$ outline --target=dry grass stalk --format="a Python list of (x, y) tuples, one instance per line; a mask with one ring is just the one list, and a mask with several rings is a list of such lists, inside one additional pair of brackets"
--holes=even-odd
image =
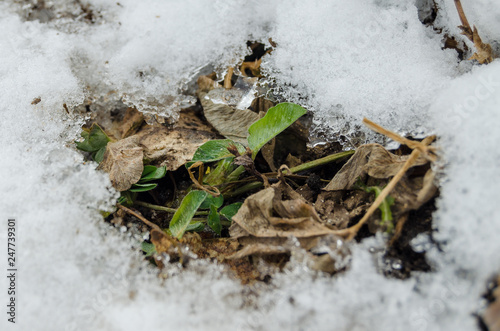
[(434, 141), (435, 136), (430, 136), (426, 138), (421, 142), (417, 142), (409, 140), (391, 131), (387, 130), (367, 119), (362, 120), (368, 126), (378, 132), (388, 136), (395, 140), (404, 144), (413, 149), (413, 150), (408, 159), (400, 170), (391, 180), (375, 200), (361, 220), (356, 224), (344, 230), (339, 230), (336, 234), (346, 238), (348, 240), (352, 240), (363, 226), (383, 202), (384, 200), (402, 178), (410, 167), (414, 164), (421, 154), (429, 157), (435, 160), (434, 148), (427, 146)]
[(483, 42), (480, 37), (477, 28), (474, 26), (472, 29), (467, 19), (460, 0), (455, 0), (455, 3), (462, 25), (458, 27), (462, 30), (462, 34), (466, 36), (469, 40), (473, 42), (475, 47), (477, 51), (469, 60), (477, 60), (481, 64), (486, 64), (492, 62), (494, 57), (492, 47), (488, 44)]
[(162, 229), (156, 224), (148, 220), (144, 217), (138, 213), (118, 203), (117, 202), (117, 207), (128, 213), (134, 216), (153, 229), (157, 230), (163, 233)]

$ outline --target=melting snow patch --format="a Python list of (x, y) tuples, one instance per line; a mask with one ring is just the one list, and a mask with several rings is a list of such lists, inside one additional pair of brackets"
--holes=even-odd
[[(474, 313), (478, 311), (487, 279), (500, 270), (498, 259), (500, 228), (496, 185), (500, 183), (498, 146), (500, 119), (500, 62), (475, 68), (461, 76), (455, 52), (441, 50), (441, 36), (421, 24), (413, 1), (353, 1), (342, 3), (276, 1), (266, 5), (237, 1), (231, 3), (192, 1), (166, 5), (151, 1), (91, 1), (91, 9), (100, 14), (94, 24), (64, 18), (62, 8), (49, 23), (21, 21), (17, 4), (0, 3), (0, 114), (0, 175), (3, 183), (0, 202), (1, 218), (14, 217), (18, 220), (19, 302), (19, 328), (29, 330), (156, 330), (160, 329), (257, 330), (402, 330), (477, 330)], [(352, 245), (352, 267), (334, 278), (313, 273), (303, 266), (299, 254), (289, 268), (270, 283), (248, 289), (226, 276), (221, 268), (200, 260), (181, 273), (172, 265), (168, 279), (158, 279), (156, 271), (145, 263), (136, 246), (141, 234), (124, 233), (103, 224), (98, 210), (109, 210), (117, 197), (106, 176), (94, 170), (95, 163), (83, 164), (83, 158), (72, 145), (84, 120), (66, 113), (62, 104), (70, 106), (82, 103), (86, 97), (114, 92), (142, 109), (175, 116), (177, 105), (190, 98), (183, 89), (198, 69), (208, 64), (220, 68), (237, 62), (247, 51), (243, 46), (248, 39), (264, 40), (271, 36), (279, 45), (264, 65), (268, 74), (273, 77), (284, 96), (313, 110), (320, 129), (350, 137), (364, 116), (392, 129), (420, 134), (431, 131), (438, 133), (446, 162), (435, 226), (443, 251), (428, 245), (426, 237), (418, 237), (412, 244), (425, 248), (435, 271), (417, 274), (405, 281), (385, 278), (378, 270), (377, 262), (385, 242), (381, 235)], [(499, 4), (495, 1), (482, 0), (471, 11), (470, 21), (483, 29), (489, 40), (497, 40)], [(450, 2), (439, 1), (442, 11), (439, 24), (456, 33), (457, 22)], [(0, 242), (6, 243), (6, 232), (0, 231)], [(1, 278), (2, 292), (6, 287), (6, 277)], [(42, 99), (37, 105), (30, 104), (36, 98)], [(6, 261), (2, 258), (2, 270), (6, 270)], [(6, 329), (5, 315), (0, 323)], [(63, 1), (52, 2), (62, 7)]]

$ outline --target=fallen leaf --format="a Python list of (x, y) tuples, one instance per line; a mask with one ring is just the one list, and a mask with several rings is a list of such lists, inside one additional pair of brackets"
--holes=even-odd
[(214, 103), (210, 96), (220, 90), (226, 90), (222, 88), (218, 88), (206, 93), (207, 92), (198, 91), (198, 97), (202, 105), (206, 119), (220, 134), (227, 138), (246, 146), (248, 146), (247, 138), (248, 134), (248, 128), (261, 117), (258, 114), (249, 110), (243, 110), (232, 107), (223, 103)]
[(140, 180), (143, 170), (143, 148), (137, 146), (138, 141), (137, 137), (133, 136), (116, 142), (110, 142), (107, 144), (103, 159), (97, 168), (108, 173), (112, 184), (115, 189), (119, 191), (125, 191), (131, 188), (132, 184), (136, 183)]
[[(386, 179), (393, 176), (401, 169), (408, 158), (408, 155), (398, 156), (388, 151), (382, 146), (378, 144), (369, 144), (360, 146), (349, 160), (334, 177), (324, 189), (327, 191), (352, 189), (360, 177), (363, 182), (367, 174), (368, 175), (375, 178)], [(413, 166), (420, 166), (428, 162), (425, 158), (419, 157)]]

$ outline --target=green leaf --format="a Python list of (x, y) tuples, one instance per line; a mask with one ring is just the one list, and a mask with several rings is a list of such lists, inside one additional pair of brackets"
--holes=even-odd
[(219, 161), (216, 166), (208, 175), (204, 177), (203, 181), (209, 185), (214, 186), (219, 185), (225, 182), (228, 177), (232, 172), (234, 168), (233, 162), (234, 158), (227, 158)]
[(198, 221), (191, 221), (187, 227), (185, 231), (188, 232), (188, 231), (199, 232), (203, 231), (205, 229), (205, 225), (202, 223)]
[(131, 192), (145, 192), (153, 189), (157, 187), (158, 184), (154, 183), (144, 184), (135, 183), (137, 184), (133, 184), (131, 188), (128, 190)]
[(156, 252), (156, 248), (155, 248), (154, 244), (145, 242), (142, 242), (141, 247), (141, 248), (146, 254), (145, 258), (146, 257), (148, 257), (152, 255)]
[(143, 183), (148, 182), (153, 180), (157, 180), (162, 178), (166, 175), (167, 171), (165, 166), (161, 167), (157, 167), (150, 165), (145, 165), (144, 168), (141, 178), (138, 183)]
[(224, 199), (222, 195), (221, 195), (218, 197), (213, 197), (212, 195), (208, 195), (199, 208), (200, 209), (207, 209), (211, 208), (211, 205), (215, 205), (217, 209), (223, 205)]
[(232, 221), (232, 217), (236, 214), (242, 205), (242, 203), (240, 202), (236, 202), (238, 203), (235, 203), (228, 205), (221, 209), (220, 214), (225, 217), (229, 220)]
[(202, 161), (204, 163), (217, 161), (226, 158), (230, 157), (234, 157), (234, 155), (228, 151), (228, 146), (235, 145), (240, 154), (244, 154), (246, 150), (244, 146), (229, 139), (222, 140), (212, 140), (205, 143), (198, 148), (193, 156), (192, 161), (186, 163), (186, 168), (198, 161)]
[(82, 142), (76, 142), (77, 148), (86, 152), (96, 152), (107, 145), (107, 143), (111, 140), (102, 129), (98, 124), (94, 123), (91, 128), (89, 133), (82, 133), (82, 137), (86, 139)]
[[(392, 212), (390, 207), (394, 204), (394, 198), (389, 195), (385, 197), (385, 198), (378, 208), (381, 212), (381, 220), (380, 225), (383, 225), (387, 223), (387, 232), (392, 233), (394, 226), (393, 222)], [(371, 186), (369, 187), (365, 185), (359, 180), (355, 185), (368, 193), (374, 193), (376, 199), (384, 189), (377, 186)]]
[(128, 191), (123, 191), (125, 192), (121, 192), (121, 196), (118, 198), (117, 202), (125, 206), (132, 206), (136, 198), (137, 194), (137, 193), (132, 192)]
[(307, 112), (304, 108), (296, 104), (290, 103), (281, 103), (268, 110), (265, 116), (254, 123), (249, 128), (249, 133), (248, 140), (249, 146), (253, 153), (252, 156), (254, 159), (258, 152), (265, 144), (292, 124), (299, 118)]
[(95, 162), (96, 161), (97, 163), (101, 163), (104, 157), (104, 154), (106, 150), (106, 146), (103, 147), (93, 154), (93, 156), (92, 156)]
[(184, 198), (181, 203), (181, 204), (173, 216), (170, 224), (169, 228), (173, 236), (179, 239), (182, 237), (195, 213), (202, 203), (206, 198), (208, 194), (207, 192), (194, 190), (188, 193)]
[(207, 223), (213, 231), (220, 235), (221, 235), (221, 226), (220, 217), (218, 213), (217, 212), (218, 207), (214, 206), (216, 205), (211, 205), (210, 207), (210, 211), (207, 219)]

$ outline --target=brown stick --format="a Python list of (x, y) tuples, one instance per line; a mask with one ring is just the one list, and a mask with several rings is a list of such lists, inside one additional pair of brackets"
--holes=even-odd
[[(467, 37), (472, 41), (473, 41), (472, 36), (472, 30), (469, 23), (467, 19), (460, 0), (454, 0), (456, 8), (457, 8), (458, 14), (461, 21), (462, 25), (466, 30), (467, 28)], [(470, 36), (469, 34), (470, 32)]]
[(232, 88), (231, 79), (232, 79), (233, 71), (234, 71), (233, 67), (229, 67), (228, 71), (224, 79), (224, 88), (228, 89)]
[(117, 207), (134, 216), (149, 226), (153, 229), (155, 229), (163, 233), (162, 229), (156, 224), (148, 220), (138, 213), (118, 203), (117, 202)]
[[(368, 220), (373, 214), (384, 200), (389, 194), (405, 174), (408, 169), (416, 162), (421, 153), (420, 149), (415, 148), (412, 152), (407, 160), (403, 166), (398, 172), (391, 180), (388, 184), (381, 192), (367, 211), (361, 220), (356, 224), (346, 229), (337, 232), (335, 233), (341, 236), (345, 236), (347, 240), (352, 240), (356, 235), (360, 229)], [(429, 145), (435, 137), (431, 136), (426, 138), (421, 142), (425, 145)]]

